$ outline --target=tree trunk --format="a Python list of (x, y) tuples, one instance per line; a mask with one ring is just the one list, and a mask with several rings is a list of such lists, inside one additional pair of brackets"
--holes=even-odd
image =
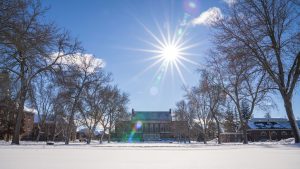
[(221, 132), (220, 124), (218, 119), (217, 118), (215, 114), (213, 117), (216, 122), (218, 131), (217, 135), (218, 139), (218, 144), (221, 144), (220, 136)]
[(10, 138), (10, 134), (6, 133), (4, 139), (6, 142), (9, 142)]
[(191, 143), (190, 134), (190, 127), (188, 127), (188, 139), (189, 143)]
[[(21, 102), (18, 109), (18, 115), (17, 113), (16, 123), (14, 131), (14, 133), (12, 141), (11, 145), (12, 144), (14, 144), (19, 145), (20, 137), (20, 133), (22, 122), (22, 121), (24, 114), (24, 105), (25, 99), (21, 99), (21, 101), (19, 102)], [(26, 92), (22, 92), (20, 93), (24, 93)]]
[(282, 94), (282, 96), (284, 99), (284, 104), (287, 114), (291, 127), (295, 140), (295, 143), (300, 143), (300, 136), (299, 127), (295, 118), (293, 111), (292, 105), (291, 98), (287, 96)]
[[(69, 137), (70, 137), (70, 135), (67, 128), (66, 138), (65, 138), (65, 145), (68, 145), (69, 144)], [(69, 127), (68, 127), (69, 128)]]
[(40, 131), (39, 129), (38, 134), (36, 140), (36, 142), (39, 142), (40, 138)]
[(100, 139), (99, 143), (102, 144), (103, 142), (103, 138), (104, 134), (102, 134), (100, 138)]
[(54, 121), (54, 125), (53, 136), (52, 140), (54, 143), (55, 139), (56, 132), (57, 128), (56, 130), (57, 124), (57, 117), (55, 114)]
[(239, 115), (241, 127), (242, 127), (243, 137), (243, 144), (248, 144), (247, 128), (248, 123), (247, 125), (248, 120), (244, 119), (242, 114), (241, 109), (239, 105), (237, 105), (237, 109), (239, 110), (237, 110)]
[(111, 129), (107, 130), (109, 131), (108, 136), (108, 143), (110, 143), (111, 139)]
[(65, 145), (68, 145), (70, 140), (72, 128), (73, 128), (73, 123), (74, 119), (73, 121), (74, 117), (74, 113), (73, 112), (75, 111), (73, 111), (70, 117), (69, 122), (67, 128), (66, 136)]
[(91, 137), (92, 137), (90, 133), (87, 140), (87, 144), (90, 144), (91, 142)]
[[(11, 144), (15, 144), (19, 145), (20, 137), (20, 130), (22, 126), (22, 121), (24, 114), (24, 106), (26, 97), (27, 89), (26, 81), (25, 76), (25, 61), (23, 57), (20, 57), (21, 62), (20, 67), (20, 73), (21, 87), (19, 93), (20, 94), (19, 97), (18, 101), (19, 103), (18, 111), (16, 121), (16, 125), (15, 125), (13, 137), (12, 142)], [(21, 52), (20, 51), (20, 56), (22, 56)]]
[(206, 129), (204, 129), (203, 135), (204, 133), (203, 137), (204, 141), (203, 139), (204, 144), (207, 144), (207, 140), (206, 136), (207, 134), (206, 133)]
[(90, 144), (92, 139), (93, 134), (93, 130), (92, 132), (90, 128), (89, 128), (87, 142), (87, 144)]
[(245, 122), (244, 120), (240, 122), (242, 122), (243, 139), (243, 144), (248, 144), (247, 129), (247, 122)]
[(38, 124), (37, 130), (38, 128), (37, 134), (36, 141), (39, 142), (40, 136), (40, 125)]

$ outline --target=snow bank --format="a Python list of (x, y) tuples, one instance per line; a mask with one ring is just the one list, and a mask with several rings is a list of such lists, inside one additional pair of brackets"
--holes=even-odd
[(295, 143), (295, 139), (293, 138), (287, 138), (289, 139), (284, 139), (279, 141), (280, 144), (294, 144)]
[(279, 169), (287, 168), (292, 169), (298, 169), (300, 165), (300, 146), (293, 144), (282, 144), (276, 143), (261, 144), (257, 143), (248, 145), (236, 144), (222, 144), (224, 145), (211, 144), (205, 145), (197, 143), (188, 144), (174, 143), (122, 143), (104, 144), (100, 145), (95, 143), (88, 145), (81, 143), (75, 143), (65, 146), (62, 142), (50, 146), (45, 143), (27, 142), (21, 142), (23, 145), (18, 146), (3, 142), (1, 142), (0, 149), (0, 169), (30, 169), (34, 168), (47, 169), (73, 169), (92, 168), (115, 169), (198, 169), (202, 168), (207, 169)]

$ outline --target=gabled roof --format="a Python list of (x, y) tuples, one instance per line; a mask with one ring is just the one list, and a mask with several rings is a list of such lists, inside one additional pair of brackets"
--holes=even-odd
[[(291, 129), (290, 123), (289, 123), (288, 119), (282, 118), (255, 118), (250, 120), (249, 119), (248, 125), (250, 129)], [(299, 128), (300, 126), (300, 122), (298, 119), (297, 121)]]
[(172, 120), (171, 113), (170, 111), (133, 111), (132, 116), (132, 120), (137, 121), (139, 120), (144, 121), (170, 121)]

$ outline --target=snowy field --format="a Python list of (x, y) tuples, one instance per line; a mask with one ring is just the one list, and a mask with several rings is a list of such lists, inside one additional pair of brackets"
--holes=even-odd
[(227, 144), (217, 145), (213, 143), (206, 145), (198, 143), (187, 144), (171, 143), (118, 143), (104, 144), (100, 145), (94, 142), (90, 145), (86, 145), (82, 143), (72, 143), (66, 146), (61, 143), (49, 146), (44, 143), (24, 142), (19, 146), (13, 146), (8, 143), (0, 142), (0, 169), (90, 169), (94, 169), (98, 168), (105, 169), (300, 169), (300, 145), (290, 144), (285, 142), (267, 143), (252, 143), (248, 145), (236, 144)]

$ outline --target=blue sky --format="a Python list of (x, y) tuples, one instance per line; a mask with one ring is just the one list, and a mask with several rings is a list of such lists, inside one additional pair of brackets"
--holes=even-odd
[[(129, 109), (133, 108), (136, 110), (167, 110), (175, 107), (175, 103), (183, 97), (184, 93), (182, 89), (184, 84), (182, 78), (183, 76), (186, 85), (191, 86), (197, 83), (199, 76), (195, 70), (204, 63), (204, 59), (211, 44), (211, 30), (207, 22), (206, 18), (197, 20), (197, 25), (189, 24), (206, 11), (218, 13), (217, 9), (221, 9), (228, 4), (221, 0), (211, 0), (207, 1), (201, 0), (115, 0), (63, 0), (46, 0), (42, 1), (43, 5), (52, 7), (45, 16), (47, 20), (55, 21), (58, 25), (70, 31), (72, 36), (76, 37), (81, 41), (86, 53), (92, 54), (99, 58), (103, 59), (106, 64), (105, 70), (112, 73), (114, 81), (122, 90), (130, 95), (130, 100)], [(156, 50), (150, 43), (158, 44), (145, 28), (149, 30), (161, 40), (160, 29), (165, 33), (169, 30), (173, 34), (177, 34), (181, 30), (185, 30), (185, 34), (179, 34), (183, 41), (187, 41), (186, 46), (196, 44), (198, 45), (183, 51), (194, 55), (188, 55), (185, 57), (194, 62), (198, 62), (198, 65), (182, 60), (186, 68), (179, 66), (182, 74), (181, 78), (179, 74), (174, 67), (173, 74), (169, 66), (164, 75), (158, 64), (144, 71), (148, 67), (156, 61), (155, 59), (148, 59), (155, 55), (154, 53), (142, 51), (141, 49)], [(285, 117), (284, 110), (280, 99), (275, 99), (278, 104), (278, 110), (273, 110), (272, 115), (278, 117)], [(300, 116), (300, 107), (299, 103), (293, 107), (297, 111), (296, 116)], [(299, 90), (294, 99), (294, 103), (299, 102)], [(258, 112), (255, 116), (262, 116)]]

